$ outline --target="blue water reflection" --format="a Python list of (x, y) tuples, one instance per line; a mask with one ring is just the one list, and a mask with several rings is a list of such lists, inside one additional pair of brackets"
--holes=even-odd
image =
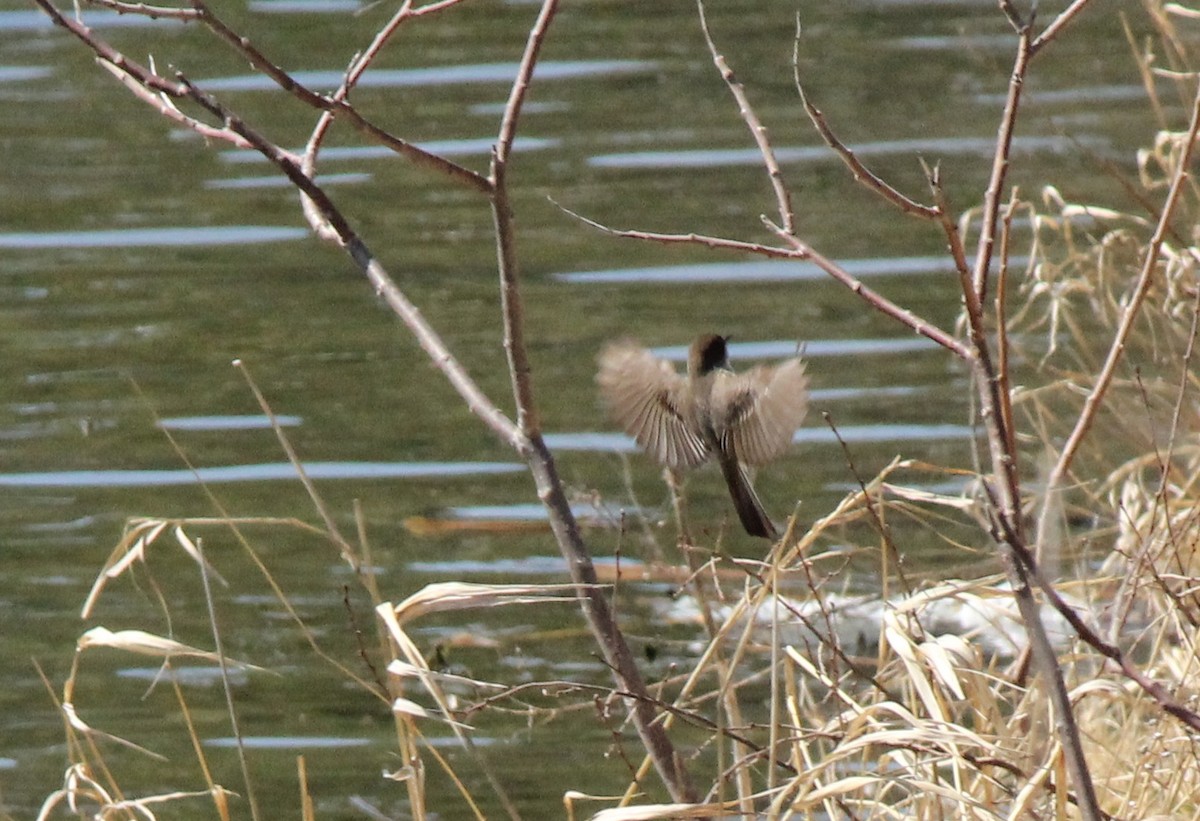
[[(90, 28), (138, 28), (159, 25), (179, 25), (182, 21), (172, 18), (161, 18), (157, 20), (139, 14), (121, 14), (90, 8), (85, 21)], [(0, 11), (0, 33), (38, 31), (51, 29), (54, 25), (49, 17), (41, 10), (22, 10)]]
[(310, 233), (306, 227), (231, 225), (226, 226), (194, 227), (190, 226), (86, 231), (32, 232), (0, 233), (0, 248), (25, 250), (54, 249), (213, 246), (251, 244), (296, 240), (308, 237)]
[[(829, 275), (812, 262), (785, 260), (752, 260), (741, 262), (705, 263), (668, 266), (641, 267), (560, 273), (552, 274), (556, 280), (577, 284), (690, 283), (740, 282), (744, 281), (769, 282), (823, 280)], [(855, 277), (951, 273), (955, 270), (953, 260), (945, 256), (915, 256), (851, 259), (838, 262), (844, 271)]]
[(23, 82), (45, 78), (51, 76), (53, 72), (49, 67), (37, 66), (0, 66), (0, 83), (8, 83)]
[(212, 738), (203, 740), (204, 746), (214, 748), (238, 748), (272, 750), (323, 749), (339, 749), (368, 746), (373, 743), (371, 739), (363, 737), (342, 737), (320, 736), (309, 737), (293, 736), (243, 736), (239, 738), (228, 737)]
[[(801, 353), (807, 357), (866, 356), (878, 356), (940, 350), (938, 345), (927, 337), (913, 335), (904, 337), (873, 339), (836, 339), (803, 341), (785, 340), (750, 342), (731, 341), (727, 347), (730, 360), (781, 358), (791, 357)], [(688, 357), (688, 345), (654, 347), (650, 351), (657, 356), (670, 361), (685, 362)]]
[(258, 13), (273, 14), (278, 14), (355, 13), (362, 9), (362, 4), (356, 0), (252, 0), (247, 5), (248, 10)]
[[(375, 69), (363, 76), (358, 83), (358, 88), (387, 88), (420, 87), (488, 83), (511, 83), (517, 74), (520, 64), (514, 62), (440, 66), (403, 69)], [(651, 61), (629, 60), (595, 60), (591, 61), (546, 61), (538, 63), (535, 74), (536, 81), (556, 80), (655, 72), (659, 65)], [(256, 91), (279, 90), (279, 85), (261, 73), (204, 79), (196, 84), (207, 91)], [(340, 86), (345, 77), (345, 70), (294, 71), (290, 76), (296, 81), (312, 89), (333, 89)]]
[(302, 417), (289, 415), (276, 416), (273, 420), (263, 415), (214, 415), (212, 416), (200, 416), (165, 418), (158, 420), (158, 427), (165, 430), (184, 431), (206, 431), (247, 430), (271, 428), (276, 424), (282, 427), (293, 427), (302, 424)]
[[(204, 184), (206, 188), (217, 190), (291, 189), (293, 184), (290, 179), (281, 174), (267, 176), (207, 180)], [(334, 185), (361, 184), (371, 181), (372, 175), (368, 173), (356, 172), (321, 175), (317, 181), (325, 188)]]
[[(1056, 89), (1034, 90), (1023, 96), (1023, 104), (1059, 105), (1081, 103), (1135, 102), (1145, 99), (1146, 91), (1142, 85), (1121, 85), (1094, 86)], [(1004, 104), (1007, 95), (998, 93), (979, 93), (972, 96), (972, 101), (982, 105)]]
[[(588, 165), (598, 168), (633, 169), (648, 169), (713, 168), (746, 165), (762, 165), (762, 153), (757, 148), (649, 151), (596, 155), (588, 158)], [(932, 157), (962, 155), (990, 156), (995, 148), (995, 137), (973, 138), (926, 138), (856, 143), (850, 146), (860, 158), (906, 155)], [(1105, 140), (1083, 136), (1065, 137), (1050, 136), (1046, 137), (1016, 137), (1011, 144), (1014, 153), (1048, 152), (1056, 154), (1076, 150), (1081, 144), (1095, 151), (1109, 146)], [(807, 146), (777, 146), (774, 152), (779, 164), (838, 161), (838, 155), (825, 145)]]
[[(0, 487), (147, 487), (229, 482), (292, 480), (297, 478), (296, 470), (289, 462), (199, 468), (194, 472), (187, 470), (104, 470), (39, 472), (0, 474)], [(311, 479), (372, 479), (449, 477), (512, 473), (524, 470), (526, 466), (517, 463), (459, 462), (313, 462), (304, 464), (305, 471)]]
[[(495, 145), (495, 136), (479, 138), (443, 140), (418, 143), (418, 148), (445, 157), (455, 157), (477, 155), (487, 155)], [(338, 160), (356, 160), (397, 158), (397, 152), (385, 145), (368, 145), (364, 146), (330, 146), (321, 150), (320, 157), (323, 161)], [(220, 160), (233, 164), (269, 162), (259, 151), (247, 149), (220, 151)], [(525, 137), (519, 137), (514, 141), (513, 148), (517, 153), (550, 149), (559, 145), (560, 140)]]

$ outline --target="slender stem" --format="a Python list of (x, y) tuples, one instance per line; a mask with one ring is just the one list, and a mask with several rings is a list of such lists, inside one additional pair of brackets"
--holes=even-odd
[(516, 407), (518, 433), (524, 441), (523, 449), (560, 550), (569, 567), (586, 620), (620, 688), (634, 695), (632, 714), (635, 727), (659, 775), (674, 801), (692, 803), (698, 799), (684, 764), (670, 740), (602, 587), (557, 471), (555, 462), (542, 437), (525, 337), (525, 325), (516, 252), (512, 210), (507, 186), (507, 169), (523, 105), (540, 51), (558, 6), (558, 0), (545, 0), (530, 33), (502, 120), (497, 144), (493, 152), (490, 178), (492, 209), (496, 235), (505, 346)]
[(326, 96), (310, 90), (258, 50), (248, 38), (234, 31), (201, 0), (190, 0), (202, 21), (220, 38), (245, 57), (252, 66), (305, 104), (334, 116), (343, 117), (361, 133), (401, 155), (415, 164), (440, 171), (460, 183), (484, 193), (488, 192), (488, 182), (478, 173), (394, 135), (369, 121), (345, 101), (345, 95)]
[(110, 9), (120, 14), (134, 14), (153, 19), (168, 18), (166, 19), (195, 20), (198, 16), (194, 10), (174, 7), (152, 5), (140, 2), (136, 3), (124, 2), (120, 0), (87, 0), (88, 4)]
[(961, 359), (970, 361), (973, 355), (970, 349), (959, 340), (911, 311), (898, 305), (867, 286), (835, 262), (817, 251), (811, 246), (765, 219), (765, 223), (788, 247), (774, 246), (694, 233), (684, 234), (667, 234), (634, 230), (614, 229), (563, 207), (564, 212), (590, 226), (612, 236), (669, 244), (693, 244), (715, 249), (735, 250), (775, 259), (787, 259), (811, 262), (876, 309), (936, 343)]
[(992, 257), (1001, 199), (1010, 164), (1011, 150), (1017, 117), (1018, 108), (1031, 54), (1030, 44), (1032, 35), (1030, 26), (1026, 25), (1019, 32), (1018, 49), (1010, 79), (1005, 106), (1000, 125), (990, 178), (986, 190), (974, 271), (973, 289), (978, 299), (983, 300), (987, 295), (989, 267)]
[(1123, 355), (1126, 343), (1145, 299), (1154, 281), (1154, 276), (1164, 242), (1184, 188), (1189, 184), (1191, 176), (1190, 167), (1200, 129), (1200, 83), (1198, 83), (1192, 107), (1190, 124), (1187, 131), (1179, 140), (1180, 152), (1168, 193), (1158, 221), (1145, 253), (1138, 279), (1123, 312), (1121, 320), (1101, 370), (1070, 435), (1048, 478), (1048, 486), (1055, 489), (1061, 485), (1083, 440), (1089, 432)]
[(1075, 18), (1091, 0), (1075, 0), (1054, 19), (1031, 44), (1031, 50), (1035, 53), (1056, 37), (1069, 23), (1073, 22)]
[(790, 195), (784, 182), (781, 169), (768, 136), (767, 130), (755, 113), (744, 87), (736, 78), (724, 57), (718, 50), (709, 29), (703, 0), (697, 0), (698, 11), (702, 30), (714, 64), (737, 103), (740, 115), (750, 131), (763, 158), (763, 163), (775, 195), (781, 223), (787, 233), (795, 233), (795, 217)]
[(803, 107), (814, 127), (828, 146), (836, 152), (856, 180), (899, 208), (906, 213), (926, 219), (937, 219), (943, 215), (936, 206), (932, 207), (919, 203), (903, 194), (867, 167), (858, 157), (835, 133), (829, 125), (824, 115), (810, 100), (801, 81), (799, 63), (800, 30), (798, 24), (793, 49), (793, 81)]
[(812, 262), (831, 277), (845, 286), (875, 309), (907, 326), (917, 333), (930, 339), (962, 360), (970, 362), (976, 355), (962, 342), (908, 309), (901, 307), (864, 284), (832, 260), (826, 257), (798, 238), (783, 233), (777, 229), (777, 234), (796, 251), (795, 257)]
[(1030, 25), (1021, 27), (1016, 59), (993, 161), (993, 172), (987, 189), (978, 253), (973, 280), (960, 270), (960, 282), (973, 357), (972, 366), (991, 459), (992, 482), (987, 485), (993, 508), (993, 536), (1001, 546), (1009, 581), (1030, 642), (1033, 658), (1047, 688), (1059, 740), (1062, 745), (1066, 767), (1076, 791), (1081, 815), (1089, 821), (1097, 821), (1102, 817), (1061, 668), (1046, 631), (1028, 576), (1041, 576), (1025, 541), (1015, 438), (1009, 428), (1011, 417), (1004, 411), (1008, 403), (1002, 392), (1007, 384), (1007, 375), (996, 370), (988, 344), (983, 309), (999, 211), (999, 201), (1006, 177), (1019, 100), (1029, 62)]
[(253, 821), (258, 821), (261, 817), (249, 765), (244, 738), (239, 721), (228, 670), (228, 659), (223, 646), (221, 630), (217, 619), (215, 606), (212, 594), (208, 563), (204, 556), (203, 539), (198, 537), (194, 543), (200, 560), (198, 563), (209, 621), (214, 641), (214, 650), (218, 661), (226, 707), (235, 741), (244, 788)]

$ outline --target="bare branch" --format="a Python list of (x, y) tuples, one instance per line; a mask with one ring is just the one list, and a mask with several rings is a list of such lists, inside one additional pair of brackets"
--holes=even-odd
[(1001, 10), (1006, 16), (1014, 30), (1019, 33), (1028, 28), (1031, 23), (1022, 20), (1019, 13), (1013, 4), (1011, 0), (999, 0), (999, 6)]
[(91, 5), (110, 9), (120, 14), (133, 14), (147, 17), (151, 19), (167, 19), (194, 20), (198, 18), (197, 12), (193, 9), (150, 5), (145, 3), (131, 3), (118, 0), (86, 0)]
[(489, 182), (492, 190), (492, 207), (496, 233), (505, 347), (508, 358), (517, 413), (517, 424), (523, 433), (532, 437), (540, 436), (541, 428), (533, 393), (531, 371), (524, 336), (523, 306), (520, 293), (511, 210), (506, 182), (507, 163), (510, 158), (522, 107), (541, 48), (558, 7), (558, 0), (545, 0), (538, 16), (530, 31), (525, 50), (504, 111), (497, 141), (493, 151)]
[(951, 212), (942, 183), (940, 173), (940, 168), (936, 166), (931, 169), (922, 162), (929, 185), (934, 196), (939, 223), (946, 237), (948, 249), (954, 261), (956, 269), (961, 277), (968, 276), (969, 270), (962, 238), (957, 225), (951, 217)]
[(586, 224), (611, 236), (668, 244), (692, 244), (710, 248), (744, 252), (769, 258), (810, 261), (878, 310), (938, 344), (965, 361), (971, 361), (973, 354), (963, 343), (909, 310), (901, 307), (864, 284), (836, 263), (818, 252), (809, 245), (764, 218), (764, 223), (790, 247), (785, 248), (712, 236), (695, 234), (669, 234), (611, 228), (554, 203), (566, 213)]
[(1009, 167), (1012, 142), (1020, 99), (1031, 54), (1030, 49), (1031, 30), (1026, 26), (1020, 30), (1017, 53), (1009, 84), (1008, 92), (999, 130), (990, 179), (986, 190), (975, 264), (973, 288), (979, 300), (986, 299), (989, 268), (991, 262), (1001, 198)]
[(259, 51), (248, 38), (232, 30), (201, 0), (192, 0), (200, 19), (220, 38), (245, 57), (251, 64), (283, 89), (307, 105), (344, 118), (361, 133), (393, 150), (416, 164), (445, 173), (457, 182), (487, 193), (490, 186), (481, 175), (445, 158), (421, 148), (386, 131), (365, 118), (342, 97), (331, 97), (316, 93), (298, 81)]
[[(405, 0), (392, 19), (379, 30), (366, 50), (355, 57), (347, 71), (342, 83), (332, 96), (333, 101), (345, 102), (361, 77), (382, 51), (384, 47), (405, 22), (428, 14), (436, 13), (460, 4), (466, 0), (439, 0), (414, 9), (411, 0)], [(334, 119), (332, 111), (326, 111), (319, 119), (308, 141), (304, 154), (304, 165), (306, 172), (312, 175), (315, 168), (316, 155)]]
[(685, 764), (668, 737), (655, 701), (651, 697), (598, 578), (594, 566), (557, 471), (556, 463), (542, 438), (528, 355), (511, 205), (507, 183), (507, 171), (523, 103), (543, 44), (558, 7), (558, 0), (545, 0), (532, 27), (501, 122), (497, 144), (493, 152), (490, 177), (492, 210), (495, 227), (506, 353), (517, 411), (517, 430), (526, 445), (523, 449), (562, 555), (577, 586), (579, 602), (603, 656), (621, 688), (633, 695), (632, 718), (643, 745), (674, 802), (693, 803), (698, 799)]
[(570, 216), (591, 227), (611, 236), (668, 244), (693, 244), (714, 249), (720, 249), (745, 252), (776, 259), (806, 259), (794, 250), (780, 247), (695, 233), (681, 234), (670, 234), (612, 228), (571, 210), (551, 199), (551, 203)]
[(265, 75), (286, 91), (310, 106), (320, 109), (328, 109), (333, 101), (309, 89), (261, 53), (246, 36), (240, 35), (227, 26), (208, 6), (203, 0), (191, 0), (198, 17), (211, 31), (245, 57), (253, 68)]
[(780, 219), (785, 230), (789, 233), (795, 233), (795, 217), (790, 195), (784, 183), (781, 170), (765, 128), (755, 113), (743, 86), (737, 79), (722, 54), (718, 51), (709, 29), (703, 0), (697, 0), (698, 11), (702, 30), (715, 66), (738, 104), (739, 113), (750, 131), (763, 157), (763, 163), (775, 193)]
[(908, 309), (901, 307), (864, 284), (836, 263), (818, 252), (809, 245), (795, 237), (787, 234), (777, 227), (769, 225), (784, 242), (796, 249), (796, 258), (805, 259), (814, 263), (834, 279), (847, 287), (872, 307), (938, 344), (969, 364), (974, 358), (971, 350), (960, 341)]
[(496, 164), (505, 165), (509, 160), (519, 118), (537, 60), (549, 26), (553, 19), (558, 7), (558, 0), (547, 0), (543, 4), (541, 11), (530, 32), (525, 50), (504, 111), (495, 151), (493, 172)]
[(1000, 246), (1000, 262), (994, 307), (997, 355), (998, 396), (1001, 402), (1001, 413), (1008, 438), (1005, 444), (1007, 451), (1016, 455), (1017, 451), (1010, 382), (1010, 373), (1008, 323), (1006, 312), (1007, 286), (1010, 257), (1009, 251), (1013, 216), (1018, 203), (1015, 189), (1002, 216), (1002, 227)]
[(1200, 84), (1198, 84), (1192, 108), (1190, 124), (1186, 133), (1179, 138), (1180, 151), (1169, 190), (1156, 226), (1147, 247), (1138, 279), (1126, 304), (1116, 333), (1110, 345), (1106, 359), (1069, 437), (1047, 480), (1049, 489), (1056, 489), (1060, 487), (1084, 438), (1090, 430), (1124, 352), (1126, 344), (1141, 307), (1154, 281), (1154, 275), (1163, 245), (1185, 186), (1189, 184), (1191, 177), (1190, 168), (1200, 130)]
[(1050, 605), (1065, 618), (1081, 639), (1103, 656), (1116, 664), (1124, 675), (1134, 682), (1167, 712), (1194, 730), (1200, 731), (1200, 715), (1175, 700), (1162, 684), (1150, 678), (1115, 644), (1111, 644), (1104, 639), (1084, 621), (1070, 604), (1066, 602), (1041, 571), (1032, 552), (1022, 545), (1014, 551), (1016, 558), (1042, 591)]
[(243, 149), (253, 149), (253, 144), (226, 128), (218, 128), (186, 115), (175, 105), (170, 96), (163, 92), (155, 93), (139, 79), (108, 60), (96, 58), (97, 64), (110, 73), (129, 91), (136, 97), (152, 107), (165, 117), (199, 134), (207, 139), (223, 140)]
[(865, 166), (853, 151), (836, 136), (823, 114), (810, 100), (800, 79), (799, 62), (800, 33), (798, 24), (793, 50), (793, 80), (803, 106), (813, 125), (826, 144), (837, 153), (857, 181), (898, 207), (905, 213), (927, 219), (938, 219), (941, 215), (937, 206), (929, 206), (919, 203), (904, 195)]
[(1031, 44), (1031, 52), (1035, 53), (1055, 38), (1067, 25), (1071, 23), (1091, 0), (1075, 0), (1054, 19)]

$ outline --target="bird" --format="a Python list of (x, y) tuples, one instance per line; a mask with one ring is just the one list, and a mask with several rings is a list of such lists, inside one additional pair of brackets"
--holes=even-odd
[(740, 374), (732, 370), (728, 360), (728, 337), (706, 332), (690, 345), (686, 375), (680, 375), (672, 364), (629, 339), (609, 343), (599, 352), (597, 382), (611, 416), (656, 462), (675, 469), (696, 467), (714, 457), (718, 463), (742, 525), (749, 535), (775, 540), (780, 534), (754, 491), (747, 468), (760, 466), (780, 456), (788, 448), (808, 409), (808, 381), (803, 360), (797, 355), (773, 367), (760, 365)]

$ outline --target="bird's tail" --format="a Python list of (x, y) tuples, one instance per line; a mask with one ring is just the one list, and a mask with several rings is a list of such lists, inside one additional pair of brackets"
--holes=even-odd
[(747, 533), (754, 536), (773, 540), (779, 537), (778, 530), (766, 513), (743, 466), (738, 461), (735, 455), (722, 449), (718, 453), (718, 460), (740, 520)]

